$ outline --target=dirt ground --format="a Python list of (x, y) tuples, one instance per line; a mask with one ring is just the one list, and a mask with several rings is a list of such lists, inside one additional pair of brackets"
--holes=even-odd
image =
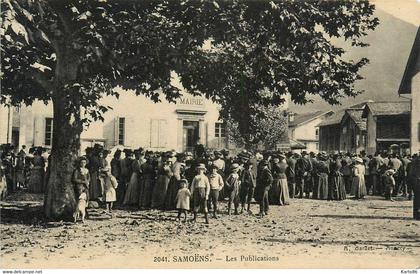
[[(167, 268), (193, 267), (198, 268), (232, 267), (255, 268), (415, 268), (420, 267), (420, 222), (412, 219), (412, 202), (403, 200), (393, 202), (384, 200), (380, 197), (369, 197), (365, 200), (323, 201), (300, 199), (293, 200), (289, 206), (271, 206), (270, 215), (261, 219), (253, 214), (247, 214), (228, 216), (222, 213), (218, 220), (210, 219), (210, 225), (205, 225), (203, 216), (199, 216), (198, 222), (194, 224), (190, 222), (178, 224), (175, 220), (176, 212), (125, 210), (114, 210), (112, 217), (99, 210), (90, 210), (90, 218), (84, 223), (45, 223), (36, 219), (26, 224), (10, 218), (2, 219), (0, 229), (1, 233), (0, 268)], [(222, 204), (221, 210), (226, 213), (226, 204)], [(259, 207), (253, 204), (252, 209), (256, 213)]]

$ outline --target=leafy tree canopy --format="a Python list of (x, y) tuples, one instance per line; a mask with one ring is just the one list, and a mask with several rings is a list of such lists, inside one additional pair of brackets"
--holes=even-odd
[[(30, 104), (36, 99), (47, 101), (58, 97), (66, 97), (68, 111), (78, 111), (80, 105), (87, 116), (97, 120), (108, 107), (98, 105), (98, 100), (105, 95), (119, 95), (111, 88), (118, 85), (126, 89), (132, 89), (157, 101), (161, 91), (170, 102), (180, 95), (179, 90), (170, 83), (170, 71), (177, 71), (185, 88), (191, 93), (202, 94), (222, 105), (222, 115), (238, 121), (243, 133), (251, 128), (245, 118), (255, 115), (265, 116), (259, 109), (263, 106), (281, 104), (288, 92), (295, 103), (307, 103), (307, 94), (318, 94), (331, 104), (336, 104), (343, 96), (355, 96), (359, 91), (354, 91), (354, 81), (361, 79), (358, 70), (369, 60), (346, 61), (342, 59), (344, 51), (331, 43), (331, 37), (343, 37), (355, 46), (367, 46), (359, 40), (378, 24), (378, 18), (372, 18), (374, 7), (366, 1), (208, 1), (200, 0), (166, 1), (44, 0), (2, 0), (1, 53), (3, 62), (1, 102)], [(211, 41), (211, 49), (202, 48), (205, 41)]]

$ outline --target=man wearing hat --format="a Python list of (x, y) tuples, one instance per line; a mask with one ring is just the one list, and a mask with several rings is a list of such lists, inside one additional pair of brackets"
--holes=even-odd
[(296, 186), (295, 177), (296, 159), (293, 153), (292, 152), (288, 152), (287, 155), (287, 159), (286, 161), (287, 165), (286, 174), (288, 183), (290, 199), (291, 198), (293, 199), (295, 196), (295, 190)]
[(191, 185), (191, 190), (193, 201), (193, 212), (194, 216), (193, 221), (194, 223), (196, 220), (197, 214), (200, 210), (200, 209), (204, 211), (205, 220), (207, 225), (209, 223), (208, 218), (208, 214), (207, 201), (209, 197), (210, 191), (210, 186), (209, 181), (206, 175), (204, 174), (207, 169), (204, 164), (200, 164), (196, 167), (198, 174), (194, 178)]
[(223, 177), (224, 176), (225, 168), (225, 162), (222, 158), (222, 154), (221, 152), (216, 150), (215, 152), (214, 150), (214, 156), (215, 158), (213, 162), (213, 166), (214, 164), (218, 169), (219, 174)]
[(303, 197), (305, 190), (305, 185), (311, 181), (311, 177), (312, 167), (310, 160), (309, 162), (309, 157), (306, 151), (302, 151), (302, 157), (298, 157), (296, 160), (295, 171), (296, 193), (294, 194), (300, 198), (304, 198)]
[(269, 206), (269, 201), (268, 192), (273, 182), (273, 177), (269, 168), (268, 167), (269, 164), (267, 160), (262, 160), (260, 163), (261, 171), (258, 173), (256, 189), (257, 199), (259, 200), (260, 208), (260, 216), (263, 217), (263, 216), (268, 214)]

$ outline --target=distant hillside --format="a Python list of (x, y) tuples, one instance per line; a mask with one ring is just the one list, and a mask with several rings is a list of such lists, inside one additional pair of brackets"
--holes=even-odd
[(343, 42), (339, 41), (335, 43), (343, 47), (348, 51), (346, 57), (350, 59), (357, 60), (362, 57), (366, 57), (370, 60), (370, 64), (363, 68), (361, 74), (366, 78), (355, 84), (358, 89), (365, 90), (365, 92), (355, 98), (346, 98), (342, 100), (342, 105), (332, 106), (326, 103), (318, 96), (313, 96), (314, 103), (302, 106), (291, 103), (290, 110), (298, 113), (307, 112), (309, 106), (311, 110), (327, 110), (331, 109), (335, 110), (369, 100), (379, 101), (390, 100), (406, 100), (400, 97), (397, 92), (414, 39), (418, 27), (403, 21), (377, 8), (376, 15), (380, 20), (380, 24), (375, 31), (369, 33), (365, 40), (371, 46), (364, 48), (352, 48)]

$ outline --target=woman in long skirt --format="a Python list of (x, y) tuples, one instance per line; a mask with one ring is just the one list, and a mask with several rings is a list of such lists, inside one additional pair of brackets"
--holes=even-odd
[(352, 180), (351, 195), (353, 195), (355, 199), (362, 199), (367, 193), (365, 182), (365, 167), (363, 163), (363, 161), (360, 157), (356, 157), (354, 166), (352, 169), (353, 176)]
[(33, 165), (30, 172), (30, 175), (28, 187), (28, 191), (32, 193), (42, 193), (43, 191), (44, 181), (45, 171), (44, 169), (45, 165), (45, 161), (43, 157), (41, 156), (42, 152), (40, 149), (35, 151), (34, 156), (32, 160)]
[(157, 209), (164, 209), (165, 204), (165, 200), (169, 183), (172, 176), (172, 173), (169, 162), (165, 162), (163, 166), (159, 169), (158, 176), (156, 184), (153, 190), (152, 199), (152, 208)]
[(100, 166), (101, 166), (101, 161), (97, 152), (95, 151), (88, 160), (88, 167), (87, 165), (90, 174), (89, 195), (90, 200), (94, 201), (99, 199), (97, 198), (101, 198), (103, 194), (103, 190), (101, 186), (101, 183), (98, 178)]
[(314, 196), (312, 197), (315, 199), (324, 200), (328, 199), (328, 181), (329, 167), (327, 163), (327, 156), (325, 155), (320, 155), (319, 160), (317, 164), (317, 168), (318, 180), (316, 186), (316, 191)]
[(171, 178), (168, 188), (165, 204), (165, 209), (170, 210), (172, 210), (176, 208), (176, 200), (177, 194), (180, 188), (180, 182), (185, 164), (182, 162), (184, 161), (183, 154), (178, 154), (177, 156), (177, 160), (172, 166), (172, 171), (173, 175)]
[(151, 159), (147, 156), (146, 157), (146, 163), (144, 163), (141, 167), (142, 172), (141, 179), (142, 187), (142, 191), (140, 191), (139, 200), (139, 207), (142, 208), (150, 208), (151, 206), (152, 192), (153, 191), (155, 172), (154, 167)]
[[(290, 201), (288, 185), (287, 178), (285, 172), (287, 168), (287, 164), (283, 156), (274, 156), (274, 163), (272, 169), (273, 178), (273, 182), (272, 186), (269, 191), (269, 200), (270, 204), (285, 205), (289, 205), (289, 201)], [(280, 157), (282, 159), (280, 162)]]
[(132, 164), (132, 171), (131, 177), (126, 190), (124, 199), (123, 204), (124, 205), (137, 205), (139, 200), (139, 186), (140, 168), (140, 164), (138, 159), (135, 159)]
[(338, 158), (338, 155), (334, 155), (332, 160), (330, 164), (330, 168), (329, 185), (328, 190), (329, 192), (328, 199), (333, 200), (342, 200), (346, 199), (346, 191), (344, 181), (341, 173), (340, 170), (342, 166), (341, 162)]

